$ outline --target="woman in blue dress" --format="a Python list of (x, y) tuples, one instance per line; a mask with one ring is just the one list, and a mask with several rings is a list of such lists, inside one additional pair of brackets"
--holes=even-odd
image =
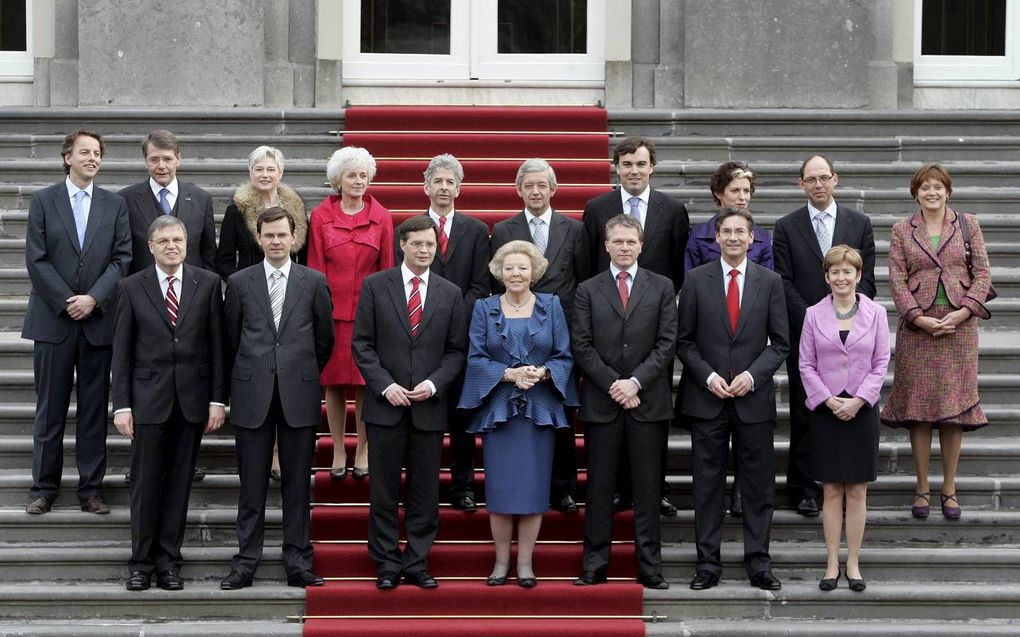
[(459, 408), (474, 410), (468, 431), (482, 434), (485, 471), (486, 504), (495, 547), (495, 564), (486, 584), (492, 586), (505, 585), (509, 571), (514, 518), (518, 520), (517, 583), (528, 589), (537, 584), (532, 565), (533, 550), (539, 533), (543, 513), (548, 510), (555, 428), (570, 427), (562, 406), (579, 406), (578, 394), (572, 368), (568, 326), (558, 298), (553, 294), (533, 293), (529, 286), (543, 275), (549, 263), (532, 243), (518, 240), (507, 243), (497, 251), (488, 267), (507, 289), (504, 294), (477, 301), (473, 309), (467, 367)]

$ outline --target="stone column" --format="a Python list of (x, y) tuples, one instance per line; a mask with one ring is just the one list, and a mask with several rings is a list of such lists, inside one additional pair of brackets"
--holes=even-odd
[[(638, 108), (655, 106), (655, 72), (660, 60), (660, 0), (633, 0), (631, 35), (632, 46), (633, 100), (632, 106)], [(666, 0), (667, 5), (676, 0)]]
[(872, 0), (871, 5), (872, 14), (871, 25), (873, 36), (872, 56), (868, 63), (869, 108), (896, 108), (898, 104), (898, 68), (893, 57), (893, 0)]
[(54, 55), (49, 64), (48, 83), (48, 106), (77, 106), (79, 102), (78, 4), (78, 0), (57, 0), (54, 6), (54, 24), (55, 30)]
[(659, 108), (681, 108), (684, 104), (684, 2), (667, 0), (661, 3), (659, 21), (659, 62), (654, 71), (654, 107)]

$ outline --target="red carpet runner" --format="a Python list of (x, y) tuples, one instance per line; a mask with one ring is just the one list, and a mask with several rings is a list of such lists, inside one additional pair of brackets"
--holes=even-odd
[[(316, 472), (312, 524), (315, 572), (329, 579), (324, 587), (307, 589), (306, 616), (337, 616), (333, 619), (307, 619), (304, 625), (305, 636), (443, 636), (623, 637), (644, 635), (643, 621), (629, 618), (642, 614), (644, 590), (634, 582), (633, 518), (631, 513), (617, 515), (611, 577), (632, 579), (593, 587), (574, 587), (571, 581), (580, 574), (583, 515), (546, 514), (533, 564), (540, 583), (534, 590), (520, 589), (512, 579), (503, 588), (484, 585), (494, 557), (485, 509), (468, 515), (441, 504), (439, 533), (430, 558), (429, 569), (440, 581), (439, 589), (427, 591), (404, 585), (384, 593), (374, 588), (375, 568), (367, 553), (368, 481), (331, 481), (326, 470)], [(592, 107), (364, 107), (347, 109), (343, 143), (367, 148), (378, 161), (378, 172), (369, 192), (394, 212), (394, 223), (424, 211), (428, 201), (422, 192), (423, 172), (431, 156), (449, 151), (463, 162), (466, 176), (456, 209), (493, 224), (523, 208), (514, 188), (515, 173), (522, 160), (538, 156), (551, 162), (560, 184), (552, 203), (558, 211), (578, 218), (587, 200), (610, 189), (605, 110)], [(329, 435), (319, 437), (316, 466), (328, 468), (333, 453)], [(484, 471), (476, 475), (478, 501), (484, 502)], [(578, 462), (584, 467), (583, 440), (578, 436)], [(445, 469), (440, 478), (444, 496), (450, 476)], [(353, 435), (347, 440), (348, 456), (353, 457)], [(582, 492), (585, 478), (583, 468), (578, 479)], [(476, 462), (481, 466), (480, 444)]]

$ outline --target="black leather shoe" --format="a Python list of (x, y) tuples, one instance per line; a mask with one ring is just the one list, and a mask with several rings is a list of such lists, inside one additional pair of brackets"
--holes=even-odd
[(472, 496), (467, 494), (461, 496), (452, 498), (451, 501), (451, 505), (456, 509), (468, 513), (473, 513), (477, 511), (477, 506)]
[(288, 586), (297, 587), (323, 586), (324, 582), (323, 578), (308, 570), (288, 575), (287, 580)]
[(26, 513), (35, 515), (47, 513), (52, 509), (52, 502), (44, 497), (38, 497), (29, 502), (26, 506)]
[(574, 581), (574, 585), (579, 586), (587, 586), (600, 584), (607, 582), (607, 577), (605, 573), (598, 573), (590, 571), (585, 571)]
[(126, 582), (126, 590), (131, 591), (141, 591), (149, 589), (151, 584), (151, 573), (141, 570), (137, 570), (131, 572)]
[(529, 589), (537, 587), (537, 578), (533, 577), (518, 577), (517, 582), (519, 587)]
[(655, 574), (648, 576), (639, 576), (637, 579), (638, 583), (642, 584), (646, 588), (650, 589), (663, 590), (669, 589), (669, 584), (660, 574)]
[(677, 516), (678, 512), (677, 507), (670, 502), (668, 498), (664, 496), (661, 500), (660, 505), (660, 515), (666, 517), (673, 517)]
[(866, 590), (866, 583), (864, 579), (850, 578), (848, 574), (845, 574), (846, 578), (848, 582), (848, 586), (852, 592), (862, 592)]
[(103, 501), (101, 497), (97, 496), (90, 496), (85, 502), (81, 503), (81, 510), (85, 512), (104, 515), (110, 513), (110, 509)]
[(819, 507), (816, 499), (812, 497), (808, 496), (801, 499), (797, 506), (797, 513), (806, 517), (817, 517), (819, 514)]
[(353, 477), (360, 480), (369, 477), (369, 468), (364, 468), (354, 467), (353, 472)]
[(500, 576), (490, 575), (486, 580), (486, 584), (489, 586), (502, 586), (506, 584), (508, 579), (506, 574)]
[(435, 578), (424, 569), (413, 574), (404, 574), (404, 583), (414, 585), (424, 589), (432, 589), (437, 588), (438, 584)]
[(160, 589), (171, 591), (183, 590), (183, 580), (175, 570), (168, 570), (157, 574), (157, 584)]
[(836, 576), (831, 578), (824, 578), (820, 580), (818, 586), (820, 590), (828, 592), (833, 590), (837, 588), (838, 581), (840, 573), (838, 571)]
[(577, 514), (578, 512), (578, 507), (573, 497), (569, 493), (561, 496), (556, 504), (555, 508), (562, 513), (570, 515)]
[(377, 577), (376, 588), (382, 590), (391, 590), (396, 588), (399, 584), (399, 577), (397, 573), (390, 571), (383, 571)]
[(690, 585), (690, 589), (695, 590), (706, 590), (717, 586), (719, 582), (719, 576), (706, 570), (698, 570)]
[(204, 480), (206, 476), (206, 472), (200, 468), (196, 467), (193, 472), (192, 479), (195, 482)]
[(278, 469), (271, 469), (269, 476), (271, 480), (276, 481), (282, 481), (282, 472)]
[(237, 590), (248, 587), (251, 587), (253, 583), (253, 577), (250, 575), (243, 575), (235, 571), (231, 571), (228, 576), (223, 579), (220, 583), (220, 590)]
[(762, 590), (780, 590), (782, 586), (780, 581), (775, 577), (771, 571), (762, 571), (751, 576), (749, 580), (751, 585)]

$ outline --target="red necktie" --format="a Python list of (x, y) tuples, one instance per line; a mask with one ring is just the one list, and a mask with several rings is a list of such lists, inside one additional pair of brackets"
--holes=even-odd
[(178, 301), (174, 286), (175, 277), (168, 275), (167, 280), (168, 287), (165, 299), (165, 303), (168, 313), (171, 325), (175, 327), (177, 318), (178, 306)]
[(730, 320), (732, 332), (736, 333), (739, 317), (740, 306), (739, 297), (739, 290), (737, 280), (739, 273), (738, 269), (733, 269), (729, 272), (730, 278), (727, 293), (727, 304)]
[(408, 313), (412, 336), (416, 336), (422, 317), (422, 305), (419, 285), (421, 280), (419, 277), (412, 277), (412, 290), (408, 302)]
[(626, 312), (629, 298), (629, 291), (627, 281), (629, 275), (626, 271), (622, 271), (617, 275), (619, 292), (622, 305), (624, 312)]
[(441, 216), (439, 223), (438, 242), (441, 255), (445, 256), (447, 252), (448, 240), (445, 230), (445, 224), (447, 220), (447, 216)]

